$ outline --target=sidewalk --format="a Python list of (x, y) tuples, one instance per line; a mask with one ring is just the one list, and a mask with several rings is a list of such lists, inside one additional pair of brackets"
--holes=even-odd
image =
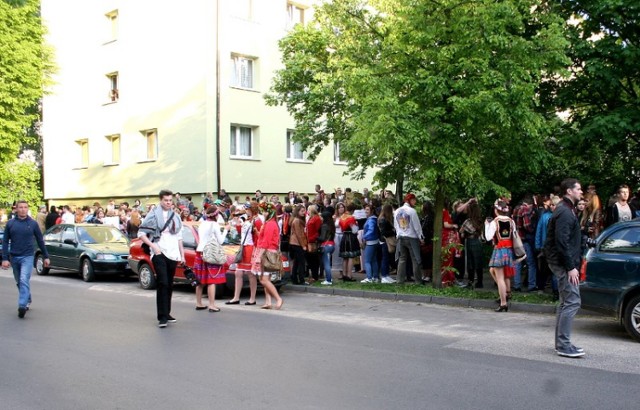
[[(433, 304), (482, 309), (494, 309), (498, 306), (493, 299), (487, 299), (460, 298), (426, 295), (406, 294), (394, 292), (390, 292), (370, 291), (362, 289), (346, 289), (329, 286), (324, 286), (298, 285), (288, 284), (283, 287), (284, 290), (297, 292), (354, 297), (395, 301), (411, 302), (421, 304)], [(511, 301), (509, 304), (509, 310), (516, 312), (524, 312), (546, 314), (555, 314), (556, 308), (556, 304), (551, 305), (547, 304), (527, 303)], [(497, 293), (497, 288), (487, 287), (477, 291)], [(364, 278), (365, 274), (354, 273), (353, 276), (358, 281)], [(491, 278), (485, 278), (485, 287), (491, 283)], [(588, 314), (593, 314), (593, 312), (588, 312)]]

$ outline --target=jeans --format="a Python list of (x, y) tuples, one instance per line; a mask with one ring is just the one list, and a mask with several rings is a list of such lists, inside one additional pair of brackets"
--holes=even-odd
[(571, 346), (571, 334), (573, 319), (580, 307), (581, 303), (581, 299), (578, 285), (571, 284), (568, 279), (568, 273), (564, 267), (548, 261), (549, 267), (558, 280), (559, 294), (559, 303), (557, 310), (555, 337), (555, 345), (556, 349), (568, 350)]
[(332, 282), (331, 260), (331, 256), (335, 249), (335, 245), (326, 245), (322, 247), (322, 263), (323, 261), (325, 280), (328, 282)]
[(30, 283), (31, 272), (32, 272), (34, 265), (34, 258), (33, 254), (28, 256), (11, 256), (11, 263), (15, 280), (19, 290), (18, 307), (24, 308), (31, 302)]
[(397, 271), (397, 284), (403, 284), (406, 279), (406, 272), (407, 258), (410, 256), (413, 272), (414, 280), (419, 281), (421, 278), (420, 265), (421, 267), (420, 242), (418, 238), (404, 237), (398, 237), (396, 254), (399, 254), (399, 259)]
[(378, 266), (377, 252), (380, 244), (375, 244), (371, 245), (367, 244), (364, 251), (364, 260), (366, 275), (367, 279), (371, 280), (380, 276)]
[(482, 285), (483, 283), (483, 251), (481, 241), (477, 238), (466, 238), (465, 244), (467, 259), (468, 278), (471, 283), (475, 279), (477, 284)]
[(178, 262), (167, 258), (164, 254), (153, 255), (152, 261), (156, 275), (157, 293), (157, 298), (156, 302), (157, 306), (157, 317), (159, 322), (167, 321), (170, 315), (173, 284), (176, 268)]
[[(523, 240), (523, 243), (526, 254), (526, 261), (528, 269), (528, 290), (532, 290), (536, 288), (536, 260), (534, 250), (530, 243), (527, 241)], [(515, 274), (512, 287), (516, 288), (521, 288), (521, 270), (523, 262), (521, 262), (516, 264), (515, 269)]]

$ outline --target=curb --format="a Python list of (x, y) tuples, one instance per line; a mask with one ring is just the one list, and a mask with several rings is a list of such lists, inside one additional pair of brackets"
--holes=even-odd
[[(449, 297), (427, 295), (405, 294), (386, 292), (347, 289), (327, 287), (320, 287), (300, 285), (285, 284), (282, 289), (289, 291), (340, 296), (354, 297), (392, 301), (400, 301), (407, 302), (461, 307), (483, 309), (495, 309), (497, 305), (494, 301), (485, 299), (448, 298)], [(518, 302), (510, 302), (509, 309), (518, 312), (536, 313), (545, 314), (555, 314), (556, 310), (556, 305), (535, 304)]]

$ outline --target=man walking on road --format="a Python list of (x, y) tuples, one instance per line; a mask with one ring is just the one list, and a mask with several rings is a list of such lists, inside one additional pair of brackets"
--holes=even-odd
[(31, 218), (28, 214), (29, 209), (27, 201), (21, 200), (17, 202), (16, 217), (7, 222), (5, 229), (2, 247), (2, 269), (7, 269), (12, 266), (15, 280), (19, 290), (18, 307), (18, 316), (23, 319), (31, 303), (30, 282), (31, 273), (34, 266), (34, 236), (38, 245), (44, 256), (44, 265), (46, 268), (49, 264), (49, 257), (44, 242), (42, 233), (36, 221)]
[(561, 190), (564, 195), (563, 200), (557, 205), (549, 223), (546, 241), (544, 247), (544, 253), (550, 269), (558, 280), (560, 302), (557, 311), (555, 339), (556, 352), (560, 356), (575, 358), (585, 355), (584, 349), (571, 344), (571, 332), (573, 319), (580, 307), (579, 276), (578, 268), (581, 262), (581, 232), (575, 206), (582, 196), (581, 184), (575, 179), (569, 178), (561, 182)]
[(156, 276), (157, 286), (157, 311), (158, 327), (163, 328), (167, 327), (167, 323), (175, 323), (176, 319), (171, 316), (171, 305), (173, 282), (177, 265), (185, 261), (184, 255), (181, 218), (172, 210), (173, 202), (173, 193), (168, 190), (161, 190), (159, 194), (160, 204), (147, 215), (139, 228), (138, 237), (150, 248), (151, 258)]

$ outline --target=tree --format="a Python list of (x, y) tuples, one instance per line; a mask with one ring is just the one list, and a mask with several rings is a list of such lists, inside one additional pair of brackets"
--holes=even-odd
[(44, 30), (41, 24), (38, 0), (12, 1), (0, 0), (0, 137), (0, 163), (14, 162), (23, 144), (33, 143), (34, 136), (29, 134), (28, 130), (39, 117), (37, 106), (43, 92), (46, 75), (51, 69), (50, 60), (50, 52), (44, 45), (43, 38)]
[(553, 101), (559, 109), (568, 112), (568, 119), (560, 142), (566, 162), (571, 163), (575, 174), (613, 192), (613, 187), (624, 182), (632, 184), (640, 184), (640, 31), (638, 27), (640, 11), (636, 0), (565, 0), (558, 3), (558, 11), (571, 23), (565, 28), (571, 43), (569, 54), (572, 63), (571, 76), (568, 80), (556, 81), (550, 84), (549, 93), (558, 96)]
[[(347, 159), (350, 171), (358, 178), (369, 168), (377, 169), (375, 180), (381, 186), (402, 178), (417, 182), (435, 194), (436, 218), (436, 244), (440, 243), (443, 205), (450, 188), (457, 185), (471, 192), (504, 192), (504, 183), (524, 173), (535, 172), (549, 160), (543, 145), (553, 124), (553, 113), (543, 113), (539, 107), (538, 86), (547, 76), (559, 73), (567, 62), (564, 52), (566, 44), (562, 36), (563, 21), (549, 9), (546, 2), (534, 0), (479, 1), (451, 0), (430, 1), (382, 0), (344, 0), (323, 4), (316, 10), (315, 21), (305, 26), (298, 26), (280, 42), (284, 67), (275, 76), (271, 91), (266, 97), (268, 104), (285, 104), (296, 121), (296, 138), (313, 156), (332, 141), (339, 142), (342, 156)], [(440, 246), (434, 246), (434, 286), (440, 286)]]
[(22, 199), (26, 200), (30, 204), (33, 213), (36, 209), (36, 205), (40, 203), (42, 194), (39, 188), (40, 174), (40, 170), (34, 161), (26, 159), (18, 159), (12, 162), (0, 164), (0, 181), (4, 181), (0, 186), (0, 205), (5, 206), (10, 206), (15, 200)]

